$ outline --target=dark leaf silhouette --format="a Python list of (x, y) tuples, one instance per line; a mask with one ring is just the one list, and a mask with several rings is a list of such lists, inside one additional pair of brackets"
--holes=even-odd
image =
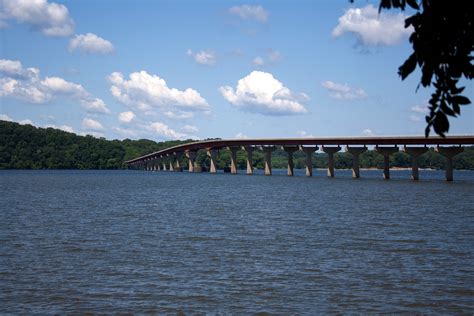
[(403, 65), (399, 67), (399, 74), (402, 78), (403, 81), (410, 73), (411, 73), (415, 70), (416, 66), (417, 58), (416, 60), (416, 55), (415, 53), (411, 53), (413, 54), (407, 59)]

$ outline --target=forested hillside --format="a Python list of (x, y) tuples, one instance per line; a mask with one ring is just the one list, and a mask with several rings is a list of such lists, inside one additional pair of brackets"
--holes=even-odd
[[(0, 169), (117, 169), (126, 168), (124, 161), (182, 143), (191, 141), (176, 141), (156, 142), (149, 140), (109, 140), (87, 136), (80, 136), (60, 130), (51, 128), (39, 128), (29, 125), (22, 125), (12, 122), (0, 121)], [(445, 158), (432, 150), (420, 157), (420, 167), (426, 168), (443, 169), (445, 164)], [(469, 147), (461, 154), (455, 157), (453, 166), (457, 169), (474, 169), (474, 147)], [(360, 156), (361, 168), (381, 168), (383, 164), (383, 157), (374, 151), (368, 151)], [(411, 162), (410, 157), (401, 151), (391, 156), (391, 166), (396, 167), (409, 167)], [(350, 168), (352, 164), (352, 156), (344, 151), (335, 155), (336, 168)], [(277, 150), (272, 155), (272, 164), (274, 168), (286, 168), (287, 156), (283, 150)], [(230, 152), (226, 150), (221, 150), (217, 162), (218, 167), (222, 169), (228, 165), (230, 160)], [(313, 166), (323, 168), (327, 166), (327, 155), (318, 152), (313, 159)], [(263, 153), (259, 151), (254, 151), (254, 163), (257, 168), (263, 168), (264, 164)], [(202, 166), (209, 166), (209, 159), (203, 149), (198, 153), (197, 162)], [(304, 153), (298, 152), (294, 154), (296, 168), (304, 168)], [(246, 168), (245, 152), (239, 151), (237, 155), (239, 169)], [(183, 158), (182, 164), (186, 167), (187, 159)]]

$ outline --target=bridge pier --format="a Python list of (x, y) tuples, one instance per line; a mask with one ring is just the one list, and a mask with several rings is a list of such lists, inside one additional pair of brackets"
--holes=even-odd
[(407, 147), (405, 144), (404, 149), (404, 151), (410, 155), (412, 159), (412, 172), (411, 179), (415, 181), (419, 180), (419, 175), (418, 158), (429, 150), (428, 149), (427, 147)]
[(230, 149), (231, 157), (231, 174), (237, 174), (237, 151), (240, 149), (237, 147), (228, 147), (229, 151)]
[(460, 153), (464, 151), (463, 147), (450, 146), (452, 147), (441, 147), (438, 145), (435, 149), (435, 151), (442, 155), (446, 158), (446, 174), (445, 172), (446, 181), (453, 181), (453, 157)]
[(322, 146), (322, 150), (327, 154), (328, 154), (328, 163), (327, 176), (330, 177), (334, 177), (334, 154), (342, 149), (341, 148), (340, 146), (334, 147), (330, 147)]
[(263, 146), (261, 147), (264, 154), (265, 166), (265, 170), (264, 174), (270, 176), (268, 175), (272, 175), (272, 171), (271, 158), (272, 152), (277, 149), (276, 148), (275, 146)]
[(192, 173), (194, 172), (195, 162), (196, 157), (197, 153), (196, 151), (186, 151), (185, 154), (188, 159), (188, 170), (191, 174)]
[(163, 171), (167, 171), (167, 167), (166, 163), (165, 158), (164, 156), (161, 156), (162, 165), (162, 169)]
[(180, 172), (184, 171), (183, 170), (183, 168), (181, 166), (181, 162), (180, 162), (182, 155), (182, 153), (176, 152), (174, 153), (173, 153), (175, 161), (175, 166), (174, 170)]
[(255, 149), (255, 147), (251, 146), (246, 146), (241, 148), (246, 151), (247, 155), (247, 167), (246, 174), (248, 175), (252, 175), (253, 173), (253, 152)]
[(161, 165), (160, 167), (161, 162), (159, 158), (156, 159), (155, 169), (156, 171), (160, 171), (161, 169)]
[(293, 156), (294, 152), (298, 150), (298, 146), (282, 146), (282, 148), (288, 155), (287, 176), (294, 176), (294, 165)]
[(399, 151), (399, 150), (398, 146), (390, 147), (382, 147), (376, 146), (375, 150), (384, 157), (383, 177), (387, 180), (390, 179), (390, 155)]
[(314, 152), (318, 150), (318, 146), (305, 146), (307, 147), (300, 146), (300, 150), (306, 153), (305, 163), (306, 167), (306, 176), (311, 177), (313, 174), (313, 169), (312, 156)]
[(218, 151), (214, 149), (210, 148), (208, 148), (207, 151), (207, 156), (211, 157), (210, 158), (210, 168), (209, 172), (211, 173), (215, 173), (217, 172), (216, 163), (216, 158)]
[(352, 147), (346, 146), (346, 151), (350, 153), (353, 157), (352, 177), (352, 178), (357, 179), (355, 178), (360, 178), (360, 165), (359, 158), (360, 154), (361, 154), (367, 151), (367, 147), (366, 146), (362, 147)]

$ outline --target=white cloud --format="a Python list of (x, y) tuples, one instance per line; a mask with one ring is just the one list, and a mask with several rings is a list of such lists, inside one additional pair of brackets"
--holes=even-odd
[(70, 126), (66, 125), (60, 125), (60, 126), (52, 124), (49, 124), (43, 127), (47, 128), (51, 128), (58, 129), (65, 131), (65, 132), (74, 133), (74, 129)]
[(129, 123), (135, 118), (135, 114), (131, 111), (126, 111), (128, 112), (123, 112), (119, 114), (118, 119), (121, 123)]
[(237, 133), (234, 137), (236, 139), (248, 139), (249, 137), (243, 133), (241, 132)]
[(311, 138), (315, 136), (311, 134), (308, 134), (308, 132), (304, 131), (297, 131), (298, 136), (305, 138)]
[(46, 0), (0, 0), (0, 24), (6, 25), (6, 20), (13, 20), (19, 23), (23, 23), (31, 25), (35, 29), (37, 29), (47, 36), (68, 36), (72, 34), (74, 29), (74, 23), (70, 16), (66, 6), (54, 2), (50, 3)]
[(251, 5), (243, 5), (239, 6), (234, 6), (230, 8), (229, 9), (229, 13), (238, 17), (244, 20), (254, 20), (260, 22), (266, 22), (268, 18), (269, 14), (262, 6), (258, 5), (253, 6)]
[(70, 40), (68, 48), (69, 51), (72, 52), (76, 50), (85, 53), (108, 54), (112, 53), (114, 51), (114, 47), (111, 42), (100, 37), (95, 34), (91, 33), (76, 35), (72, 38)]
[(217, 58), (215, 53), (211, 50), (203, 50), (196, 53), (195, 53), (190, 49), (187, 50), (187, 55), (191, 57), (199, 64), (203, 65), (212, 66), (216, 64)]
[(245, 111), (271, 115), (282, 115), (301, 114), (307, 112), (306, 108), (301, 104), (299, 99), (306, 99), (302, 96), (297, 98), (291, 92), (291, 91), (269, 73), (258, 71), (254, 71), (245, 77), (239, 80), (236, 89), (229, 86), (222, 86), (219, 89), (225, 99), (237, 108)]
[(35, 125), (34, 124), (30, 119), (23, 119), (25, 120), (20, 120), (18, 123), (22, 125), (27, 125), (27, 124), (31, 125)]
[(375, 133), (370, 129), (365, 129), (362, 131), (362, 135), (367, 136), (375, 136)]
[(278, 51), (270, 50), (268, 57), (270, 61), (271, 62), (273, 63), (279, 61), (281, 58), (281, 53)]
[(330, 92), (330, 97), (340, 100), (349, 100), (362, 99), (367, 97), (366, 93), (363, 89), (359, 88), (354, 88), (350, 87), (346, 84), (341, 84), (330, 81), (323, 81), (322, 86)]
[(173, 88), (168, 87), (166, 81), (158, 76), (149, 74), (145, 71), (131, 73), (127, 81), (120, 72), (113, 72), (108, 78), (112, 85), (110, 90), (113, 96), (119, 101), (124, 104), (142, 111), (146, 111), (152, 109), (153, 107), (167, 110), (204, 111), (211, 109), (207, 102), (196, 90), (189, 88), (183, 91)]
[(353, 33), (357, 38), (360, 43), (371, 45), (393, 45), (401, 41), (401, 39), (408, 36), (412, 33), (412, 28), (405, 29), (404, 24), (405, 17), (402, 13), (392, 14), (383, 12), (379, 15), (378, 10), (370, 4), (362, 8), (351, 8), (345, 11), (344, 15), (339, 18), (337, 26), (332, 30), (332, 37), (339, 37), (346, 33)]
[(188, 136), (186, 134), (180, 133), (170, 128), (165, 124), (160, 122), (154, 122), (149, 125), (149, 130), (158, 135), (164, 137), (168, 139), (184, 139)]
[(174, 112), (171, 111), (167, 111), (163, 113), (165, 116), (171, 119), (180, 120), (190, 119), (194, 117), (194, 116), (193, 112), (180, 111)]
[(105, 129), (101, 123), (95, 120), (88, 118), (84, 118), (82, 122), (82, 125), (85, 130), (96, 131), (101, 131), (105, 130)]
[(262, 57), (258, 56), (257, 57), (253, 59), (253, 64), (258, 67), (263, 66), (265, 63), (264, 59)]
[(103, 113), (109, 113), (109, 110), (101, 99), (93, 97), (82, 85), (67, 81), (59, 77), (45, 77), (43, 80), (40, 76), (40, 71), (36, 68), (24, 68), (19, 61), (0, 59), (0, 97), (10, 97), (32, 103), (43, 104), (48, 102), (58, 97), (69, 97), (78, 100), (81, 104), (88, 112)]
[(411, 106), (411, 111), (417, 113), (423, 114), (427, 114), (429, 111), (429, 107), (428, 109), (429, 104), (426, 104), (422, 105), (416, 105), (412, 107)]
[(187, 133), (195, 133), (199, 131), (199, 130), (196, 126), (190, 125), (185, 125), (180, 129), (183, 131)]
[(9, 122), (13, 121), (13, 119), (7, 115), (5, 114), (0, 114), (0, 120), (7, 121), (11, 121)]

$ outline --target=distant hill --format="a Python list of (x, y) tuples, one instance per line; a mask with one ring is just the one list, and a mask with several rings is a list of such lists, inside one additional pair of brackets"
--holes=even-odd
[[(4, 121), (0, 121), (0, 169), (119, 169), (126, 168), (124, 161), (156, 151), (190, 141), (176, 141), (156, 142), (144, 139), (138, 140), (107, 140), (103, 138), (95, 138), (91, 136), (80, 136), (60, 130), (51, 128), (38, 128), (33, 126)], [(420, 167), (424, 168), (443, 169), (445, 165), (445, 158), (430, 149), (426, 154), (420, 157)], [(466, 147), (463, 153), (455, 157), (453, 166), (457, 169), (469, 169), (474, 170), (474, 147)], [(360, 156), (360, 163), (362, 168), (383, 168), (383, 157), (374, 151), (368, 151)], [(391, 166), (396, 167), (410, 167), (411, 163), (410, 157), (401, 151), (391, 156)], [(344, 151), (335, 155), (335, 162), (336, 168), (351, 168), (352, 162), (352, 156)], [(286, 168), (287, 158), (286, 153), (282, 150), (276, 150), (272, 155), (272, 164), (274, 168)], [(327, 158), (326, 154), (316, 153), (313, 158), (313, 165), (318, 168), (325, 168), (327, 164)], [(222, 150), (217, 161), (218, 169), (229, 165), (230, 155), (228, 151)], [(294, 156), (295, 168), (304, 168), (304, 154), (298, 151)], [(263, 153), (256, 151), (253, 158), (257, 168), (263, 168), (264, 164)], [(200, 151), (196, 160), (202, 166), (209, 166), (209, 159), (204, 151)], [(237, 153), (237, 160), (239, 169), (245, 169), (246, 165), (245, 154), (242, 150)], [(185, 162), (183, 157), (183, 167)]]

